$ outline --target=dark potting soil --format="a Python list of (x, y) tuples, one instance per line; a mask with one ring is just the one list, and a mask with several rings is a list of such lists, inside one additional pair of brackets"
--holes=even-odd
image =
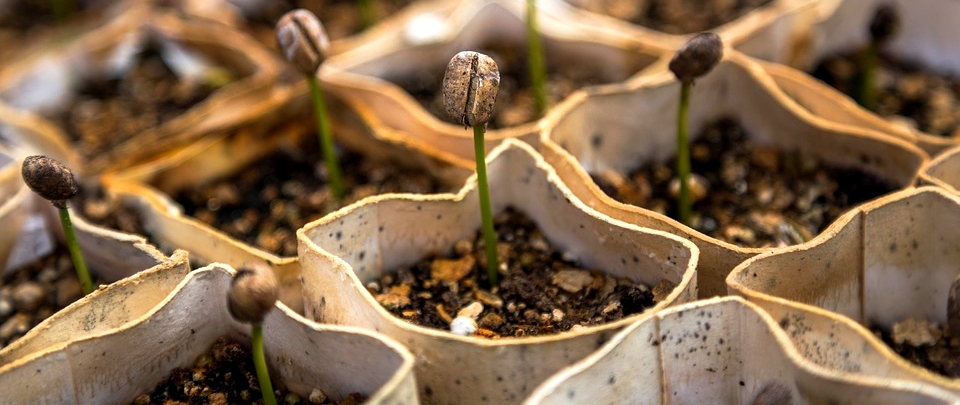
[(0, 289), (0, 350), (19, 338), (39, 323), (83, 296), (82, 289), (69, 254), (65, 247), (59, 247), (52, 253), (4, 277)]
[(136, 209), (108, 196), (99, 188), (81, 187), (81, 191), (70, 202), (72, 209), (71, 214), (76, 215), (77, 209), (84, 220), (91, 224), (125, 233), (143, 236), (149, 238), (149, 233), (145, 230), (142, 217)]
[(712, 29), (733, 21), (753, 10), (771, 2), (772, 0), (584, 0), (566, 0), (572, 4), (595, 13), (607, 15), (669, 34), (691, 34)]
[[(500, 83), (493, 114), (487, 128), (492, 129), (507, 128), (534, 121), (538, 118), (528, 72), (526, 48), (512, 44), (501, 44), (481, 47), (475, 51), (488, 55), (496, 61), (500, 74)], [(391, 82), (402, 88), (421, 104), (426, 110), (443, 121), (458, 124), (446, 112), (443, 105), (442, 86), (446, 65), (435, 71), (424, 71), (419, 75), (400, 78), (388, 78)], [(610, 83), (597, 72), (586, 71), (581, 69), (575, 71), (560, 69), (547, 63), (547, 80), (546, 84), (548, 105), (555, 105), (577, 90), (584, 87)]]
[(626, 279), (616, 279), (597, 270), (585, 268), (573, 261), (565, 259), (563, 253), (551, 247), (531, 219), (510, 207), (495, 217), (500, 267), (506, 262), (506, 271), (501, 271), (499, 288), (490, 289), (485, 265), (486, 261), (480, 230), (473, 239), (456, 242), (451, 256), (427, 258), (411, 266), (399, 268), (368, 284), (368, 289), (385, 308), (397, 317), (418, 325), (449, 331), (451, 320), (462, 309), (475, 302), (482, 303), (483, 309), (476, 318), (479, 328), (473, 336), (489, 338), (528, 336), (554, 334), (580, 327), (602, 324), (643, 312), (671, 292), (674, 287), (665, 281), (654, 288)]
[[(851, 207), (895, 190), (895, 186), (873, 175), (851, 168), (834, 167), (820, 162), (814, 157), (754, 144), (735, 120), (721, 119), (706, 126), (703, 134), (691, 143), (692, 174), (706, 178), (706, 184), (698, 183), (691, 186), (691, 195), (701, 194), (703, 198), (693, 204), (694, 228), (712, 237), (744, 247), (776, 247), (798, 244), (815, 236)], [(626, 176), (611, 171), (592, 176), (594, 180), (606, 194), (621, 202), (645, 208), (671, 216), (675, 215), (675, 191), (671, 194), (670, 183), (675, 177), (675, 158), (665, 163), (648, 163)]]
[(145, 130), (157, 127), (172, 120), (202, 101), (226, 81), (238, 79), (235, 72), (224, 71), (202, 82), (180, 80), (164, 62), (157, 47), (150, 45), (135, 57), (136, 62), (126, 74), (114, 79), (89, 79), (75, 92), (76, 98), (58, 113), (50, 117), (64, 130), (82, 156), (91, 157), (105, 152)]
[(403, 167), (388, 161), (369, 159), (360, 154), (347, 150), (338, 150), (346, 195), (342, 204), (336, 200), (328, 186), (325, 164), (319, 157), (317, 135), (304, 136), (303, 149), (280, 149), (267, 157), (247, 166), (234, 175), (194, 189), (183, 190), (173, 196), (184, 208), (184, 213), (213, 226), (240, 240), (284, 257), (295, 256), (297, 252), (296, 231), (308, 223), (348, 204), (369, 196), (399, 192), (424, 194), (449, 191), (427, 172)]
[[(884, 117), (894, 117), (923, 132), (946, 137), (960, 137), (960, 79), (935, 74), (915, 64), (881, 53), (876, 73), (877, 98), (876, 113)], [(860, 54), (856, 52), (849, 52), (828, 57), (813, 69), (813, 76), (829, 85), (856, 99), (858, 89)]]
[(904, 339), (895, 339), (892, 331), (879, 327), (872, 327), (871, 330), (878, 336), (896, 353), (910, 362), (936, 373), (951, 378), (960, 378), (960, 336), (951, 336), (946, 325), (929, 324), (929, 325), (921, 324), (920, 328), (930, 326), (929, 334), (931, 339), (921, 344)]
[[(240, 344), (220, 337), (207, 353), (198, 356), (191, 368), (177, 368), (149, 394), (142, 394), (135, 398), (132, 404), (139, 405), (233, 404), (262, 404), (262, 395), (250, 351)], [(292, 405), (299, 404), (327, 404), (350, 405), (362, 403), (365, 399), (360, 394), (353, 394), (339, 401), (329, 399), (318, 389), (313, 391), (306, 399), (290, 392), (273, 376), (271, 381), (279, 403)]]

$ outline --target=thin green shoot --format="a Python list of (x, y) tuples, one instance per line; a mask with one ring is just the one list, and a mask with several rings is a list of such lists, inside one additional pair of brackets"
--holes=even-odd
[(526, 33), (528, 49), (528, 62), (531, 85), (534, 97), (536, 112), (538, 117), (543, 117), (548, 108), (548, 102), (546, 92), (546, 75), (545, 58), (541, 38), (538, 31), (536, 0), (527, 0), (526, 17), (527, 15)]
[(333, 138), (329, 123), (323, 94), (316, 76), (308, 74), (307, 78), (309, 85), (318, 126), (318, 136), (321, 150), (326, 166), (329, 186), (335, 198), (341, 202), (345, 194), (339, 161), (336, 152)]
[(85, 295), (89, 294), (94, 291), (93, 283), (82, 252), (79, 246), (69, 212), (66, 207), (58, 207), (59, 214), (65, 237), (67, 247), (84, 294)]
[(263, 343), (263, 333), (261, 324), (256, 323), (252, 325), (251, 336), (252, 352), (254, 364), (259, 384), (263, 398), (264, 405), (277, 405), (277, 400), (272, 385), (267, 367)]
[(478, 191), (478, 195), (480, 203), (483, 236), (487, 261), (487, 266), (488, 279), (491, 286), (498, 286), (498, 270), (499, 266), (497, 250), (497, 236), (494, 229), (492, 214), (491, 203), (486, 170), (484, 140), (484, 125), (473, 125)]

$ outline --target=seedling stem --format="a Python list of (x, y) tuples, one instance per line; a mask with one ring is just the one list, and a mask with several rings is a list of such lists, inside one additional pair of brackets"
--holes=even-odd
[(539, 35), (536, 17), (537, 13), (536, 0), (527, 0), (527, 24), (526, 31), (527, 35), (529, 71), (537, 116), (541, 117), (546, 113), (548, 105), (546, 93), (546, 76), (544, 55), (542, 47), (541, 39)]
[(681, 84), (680, 102), (679, 105), (677, 127), (677, 156), (676, 169), (679, 182), (678, 219), (683, 223), (688, 225), (691, 223), (692, 207), (692, 202), (690, 194), (689, 180), (691, 169), (689, 143), (689, 139), (687, 129), (687, 115), (689, 102), (691, 83), (684, 80)]
[(375, 7), (373, 0), (357, 0), (357, 5), (360, 16), (361, 24), (362, 28), (366, 29), (372, 26), (376, 23), (376, 12)]
[(261, 324), (255, 322), (251, 329), (252, 351), (255, 369), (265, 405), (276, 405), (277, 401), (275, 396), (267, 367), (263, 344), (263, 333)]
[(333, 194), (337, 200), (342, 200), (344, 196), (344, 190), (340, 168), (328, 119), (323, 94), (317, 79), (314, 75), (307, 76), (318, 125), (318, 134), (321, 151), (323, 155), (328, 174), (328, 182)]
[(58, 208), (58, 209), (68, 249), (83, 291), (84, 295), (89, 294), (94, 291), (93, 283), (82, 253), (79, 247), (68, 209), (66, 207)]
[(480, 202), (482, 225), (482, 231), (484, 239), (485, 251), (487, 259), (487, 266), (488, 278), (491, 286), (496, 286), (498, 283), (498, 269), (497, 238), (493, 224), (492, 211), (490, 201), (490, 196), (486, 173), (484, 139), (484, 125), (473, 125), (478, 191)]

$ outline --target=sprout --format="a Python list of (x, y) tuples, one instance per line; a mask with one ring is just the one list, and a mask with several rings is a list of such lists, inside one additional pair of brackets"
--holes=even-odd
[(485, 127), (491, 116), (496, 99), (500, 80), (498, 67), (494, 60), (487, 55), (470, 51), (464, 51), (455, 55), (448, 64), (443, 81), (443, 101), (447, 114), (466, 127), (473, 126), (478, 190), (481, 211), (482, 227), (486, 253), (488, 278), (492, 287), (497, 285), (499, 264), (497, 256), (496, 245), (497, 238), (494, 230), (485, 162), (484, 133)]
[(537, 115), (541, 117), (546, 113), (548, 104), (546, 93), (546, 73), (544, 53), (542, 48), (541, 39), (538, 32), (536, 16), (537, 12), (536, 0), (527, 0), (526, 27), (529, 72), (536, 110)]
[(79, 192), (79, 186), (70, 169), (58, 161), (49, 157), (36, 155), (27, 157), (22, 163), (22, 176), (24, 181), (30, 189), (43, 198), (50, 201), (58, 210), (68, 249), (84, 294), (89, 294), (94, 290), (93, 283), (77, 240), (66, 202)]
[(876, 10), (868, 28), (870, 37), (870, 41), (860, 59), (859, 90), (857, 100), (860, 105), (869, 110), (876, 110), (876, 96), (877, 92), (875, 80), (875, 73), (878, 62), (880, 49), (900, 30), (900, 18), (898, 10), (893, 4), (881, 4)]
[(317, 121), (320, 146), (326, 165), (329, 185), (335, 198), (342, 200), (344, 196), (344, 190), (340, 168), (328, 119), (323, 94), (316, 76), (317, 71), (324, 60), (329, 46), (329, 40), (321, 23), (313, 13), (304, 9), (295, 9), (284, 14), (276, 25), (277, 39), (280, 49), (288, 61), (307, 78)]
[(716, 66), (722, 57), (723, 53), (723, 47), (720, 37), (713, 33), (705, 32), (693, 37), (678, 50), (669, 63), (669, 68), (681, 83), (681, 91), (677, 119), (677, 172), (680, 188), (678, 202), (678, 218), (682, 223), (690, 225), (692, 208), (689, 180), (691, 168), (689, 144), (686, 118), (689, 105), (690, 88), (696, 79), (706, 74)]
[(277, 404), (266, 363), (263, 345), (263, 339), (262, 322), (269, 311), (274, 307), (279, 295), (279, 284), (272, 270), (266, 265), (259, 263), (252, 263), (238, 269), (231, 282), (227, 297), (229, 313), (238, 321), (251, 324), (251, 344), (254, 363), (264, 403), (268, 405), (273, 405)]

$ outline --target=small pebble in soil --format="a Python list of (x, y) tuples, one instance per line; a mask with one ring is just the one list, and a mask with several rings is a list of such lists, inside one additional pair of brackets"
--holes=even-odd
[(960, 378), (960, 336), (950, 334), (947, 324), (942, 325), (927, 319), (909, 317), (894, 324), (889, 330), (881, 327), (872, 327), (873, 332), (902, 357), (915, 364), (934, 372), (950, 378)]
[[(784, 151), (754, 143), (735, 120), (724, 118), (709, 124), (691, 145), (691, 158), (694, 188), (704, 198), (694, 203), (694, 228), (712, 237), (744, 247), (777, 247), (797, 244), (813, 238), (844, 212), (855, 205), (893, 191), (897, 187), (873, 175), (855, 169), (832, 167), (809, 155)], [(606, 194), (619, 201), (668, 215), (674, 214), (676, 179), (674, 175), (675, 161), (647, 163), (625, 175), (609, 170), (592, 176), (594, 180)]]
[[(482, 259), (485, 255), (479, 230), (472, 240), (457, 241), (450, 257), (429, 257), (409, 267), (401, 267), (368, 284), (370, 291), (379, 303), (396, 316), (418, 325), (449, 331), (453, 320), (460, 319), (455, 326), (461, 334), (472, 330), (474, 336), (488, 338), (512, 337), (553, 334), (570, 330), (575, 327), (603, 324), (642, 312), (657, 302), (649, 286), (626, 279), (616, 279), (597, 270), (587, 268), (563, 258), (564, 254), (551, 248), (532, 219), (510, 207), (494, 217), (499, 242), (498, 249), (503, 274), (501, 284), (492, 290), (488, 289)], [(673, 284), (665, 280), (658, 288), (673, 290)], [(471, 264), (470, 272), (463, 271), (463, 265)]]
[(733, 21), (753, 10), (769, 3), (773, 0), (566, 0), (570, 3), (592, 12), (607, 15), (670, 34), (689, 34), (709, 30)]
[[(198, 356), (191, 368), (178, 368), (171, 371), (167, 378), (158, 384), (152, 392), (137, 396), (132, 403), (136, 405), (171, 405), (208, 403), (233, 404), (259, 404), (262, 397), (250, 353), (244, 346), (221, 337), (214, 343), (209, 352)], [(367, 399), (359, 394), (354, 393), (339, 401), (330, 399), (318, 388), (312, 389), (305, 402), (299, 394), (289, 392), (284, 386), (274, 386), (276, 391), (284, 404), (325, 404), (352, 405), (361, 403)]]

